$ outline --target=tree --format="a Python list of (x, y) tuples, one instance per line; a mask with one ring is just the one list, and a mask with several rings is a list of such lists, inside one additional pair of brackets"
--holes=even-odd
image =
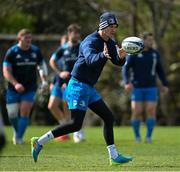
[(151, 13), (151, 18), (152, 22), (153, 30), (155, 36), (156, 44), (157, 42), (157, 47), (160, 48), (160, 41), (164, 36), (170, 23), (172, 10), (174, 3), (173, 5), (174, 0), (161, 0), (157, 1), (153, 0), (147, 0), (147, 3)]

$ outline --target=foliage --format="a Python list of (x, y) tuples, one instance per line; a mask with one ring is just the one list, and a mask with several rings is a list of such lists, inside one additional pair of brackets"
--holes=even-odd
[[(163, 124), (179, 124), (180, 120), (178, 114), (180, 109), (179, 80), (180, 63), (179, 65), (180, 52), (179, 49), (180, 45), (179, 41), (180, 37), (179, 31), (180, 27), (179, 21), (180, 17), (179, 13), (180, 7), (179, 0), (129, 0), (125, 1), (121, 0), (65, 0), (67, 1), (61, 0), (38, 0), (34, 1), (26, 0), (5, 0), (7, 1), (0, 0), (1, 5), (0, 24), (1, 25), (0, 32), (5, 33), (15, 33), (22, 27), (27, 27), (37, 34), (60, 34), (65, 32), (66, 28), (70, 23), (75, 22), (79, 23), (82, 28), (82, 38), (91, 32), (97, 29), (99, 21), (99, 15), (104, 11), (112, 11), (116, 13), (118, 17), (119, 23), (118, 33), (117, 33), (116, 37), (120, 45), (120, 43), (125, 37), (134, 35), (138, 36), (141, 31), (150, 31), (154, 33), (156, 44), (162, 56), (162, 61), (169, 80), (170, 92), (168, 97), (161, 94), (161, 99), (160, 101), (161, 105), (158, 110), (159, 118), (167, 120)], [(127, 118), (120, 117), (121, 113), (129, 117), (130, 112), (129, 103), (129, 96), (124, 91), (121, 82), (121, 69), (117, 68), (110, 64), (105, 67), (103, 74), (97, 87), (105, 98), (107, 102), (112, 108), (117, 117), (120, 121)], [(118, 101), (112, 102), (112, 96), (113, 98)], [(173, 117), (168, 115), (173, 114)], [(44, 56), (49, 56), (49, 54)]]
[(32, 24), (33, 26), (33, 24), (35, 20), (33, 16), (24, 14), (20, 12), (16, 12), (14, 15), (10, 15), (5, 17), (4, 19), (0, 20), (0, 25), (4, 27), (1, 27), (0, 31), (2, 32), (11, 33), (15, 33), (19, 31), (20, 29), (24, 28), (28, 28), (32, 30), (32, 31), (34, 30)]

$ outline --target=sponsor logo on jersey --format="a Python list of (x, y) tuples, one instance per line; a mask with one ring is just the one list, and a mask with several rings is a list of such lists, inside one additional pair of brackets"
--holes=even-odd
[(70, 54), (69, 50), (65, 50), (64, 53), (64, 55), (69, 55)]
[(33, 58), (37, 58), (37, 54), (35, 53), (31, 53), (31, 57)]
[(16, 59), (20, 59), (21, 57), (20, 53), (19, 55), (18, 53), (16, 56)]
[(73, 106), (77, 106), (77, 100), (73, 100)]
[(142, 58), (143, 56), (142, 52), (141, 54), (140, 52), (137, 56), (138, 58)]
[(15, 65), (20, 66), (28, 66), (26, 65), (31, 66), (35, 66), (36, 64), (36, 62), (32, 62), (26, 61), (28, 62), (19, 62)]

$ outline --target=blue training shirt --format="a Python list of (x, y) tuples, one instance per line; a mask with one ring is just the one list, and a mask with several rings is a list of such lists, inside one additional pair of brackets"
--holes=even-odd
[[(3, 66), (11, 67), (12, 71), (12, 74), (16, 80), (20, 83), (25, 87), (25, 91), (35, 91), (37, 87), (36, 80), (37, 82), (37, 77), (36, 72), (37, 66), (42, 64), (43, 60), (43, 58), (40, 49), (34, 45), (31, 45), (29, 49), (27, 50), (23, 50), (16, 44), (8, 49), (8, 51), (7, 51), (3, 61)], [(14, 86), (10, 83), (8, 81), (8, 89), (15, 90)]]
[(137, 55), (130, 55), (126, 58), (126, 62), (124, 66), (123, 65), (122, 74), (123, 80), (125, 84), (132, 83), (135, 88), (151, 87), (155, 87), (156, 85), (156, 76), (158, 75), (163, 85), (166, 86), (168, 85), (163, 68), (160, 61), (160, 56), (158, 52), (154, 49), (149, 49), (148, 51), (144, 51), (140, 53)]
[[(57, 63), (60, 70), (61, 71), (66, 71), (71, 72), (76, 61), (77, 61), (79, 50), (80, 43), (79, 43), (76, 45), (72, 47), (67, 43), (63, 45), (58, 47), (58, 48), (53, 54), (51, 58), (55, 60)], [(59, 85), (60, 87), (64, 82), (68, 82), (69, 79), (66, 80), (66, 81), (61, 78), (57, 75), (56, 74), (54, 81), (54, 85), (57, 82)]]
[(51, 58), (52, 58), (56, 61), (57, 61), (59, 69), (62, 71), (67, 71), (71, 72), (73, 68), (74, 64), (76, 61), (78, 57), (79, 49), (79, 47), (80, 43), (79, 43), (76, 45), (72, 47), (67, 43), (63, 45), (58, 47), (58, 48), (53, 54)]
[(119, 57), (117, 53), (116, 46), (115, 48), (116, 43), (111, 39), (107, 41), (105, 41), (101, 38), (98, 32), (94, 32), (86, 37), (81, 43), (80, 46), (78, 59), (75, 64), (71, 73), (72, 76), (81, 82), (87, 83), (88, 84), (92, 86), (97, 82), (105, 64), (106, 64), (107, 60), (103, 53), (104, 47), (104, 42), (107, 44), (108, 51), (110, 56), (113, 59), (110, 59), (113, 64), (118, 65), (123, 65), (125, 62), (125, 58), (121, 59)]

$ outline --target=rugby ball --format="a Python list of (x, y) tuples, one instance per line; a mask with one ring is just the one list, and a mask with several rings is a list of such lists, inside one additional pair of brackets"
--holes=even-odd
[(124, 49), (126, 53), (131, 54), (137, 54), (141, 52), (144, 48), (144, 42), (141, 38), (135, 37), (128, 37), (123, 40), (121, 45), (122, 49)]

